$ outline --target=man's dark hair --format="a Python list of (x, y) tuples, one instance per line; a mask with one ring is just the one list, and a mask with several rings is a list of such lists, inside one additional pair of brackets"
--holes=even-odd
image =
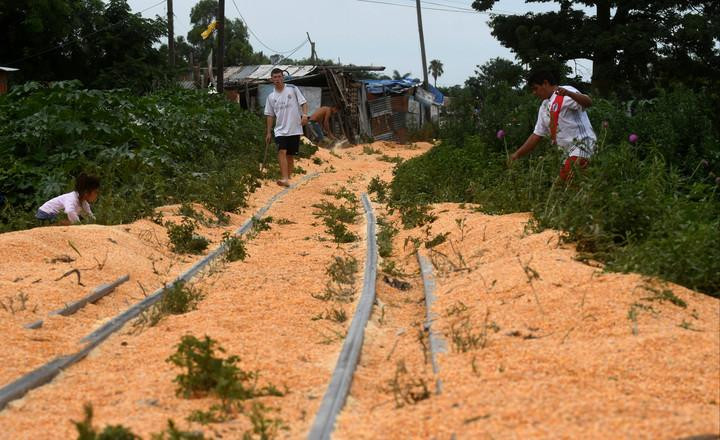
[(100, 181), (99, 177), (91, 175), (87, 175), (82, 173), (76, 177), (75, 184), (75, 190), (81, 196), (89, 193), (99, 188), (100, 186)]
[(538, 70), (530, 73), (527, 80), (528, 86), (537, 85), (541, 85), (547, 80), (550, 85), (557, 85), (558, 83), (557, 75), (549, 70)]
[(279, 68), (273, 68), (271, 72), (271, 76), (278, 73), (282, 74), (283, 72), (283, 70)]

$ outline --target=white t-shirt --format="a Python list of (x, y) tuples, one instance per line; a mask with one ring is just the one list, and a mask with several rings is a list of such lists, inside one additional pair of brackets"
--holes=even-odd
[(80, 202), (78, 193), (74, 191), (56, 197), (44, 203), (39, 209), (40, 210), (48, 214), (55, 215), (64, 211), (71, 223), (76, 223), (80, 221), (79, 214), (84, 211), (88, 215), (94, 219), (94, 216), (87, 201)]
[[(556, 138), (557, 145), (569, 156), (576, 156), (584, 158), (590, 158), (594, 152), (596, 137), (587, 114), (581, 105), (568, 96), (564, 96), (562, 106), (559, 114)], [(549, 98), (543, 101), (540, 106), (534, 134), (545, 137), (550, 137), (550, 107), (557, 96), (554, 92)], [(560, 86), (567, 90), (578, 93), (578, 90), (571, 86)]]
[(279, 92), (275, 89), (270, 94), (267, 99), (264, 112), (266, 116), (272, 116), (276, 118), (274, 132), (276, 136), (287, 136), (302, 135), (303, 131), (301, 119), (301, 106), (307, 102), (305, 98), (297, 87), (289, 84), (285, 84), (283, 90)]

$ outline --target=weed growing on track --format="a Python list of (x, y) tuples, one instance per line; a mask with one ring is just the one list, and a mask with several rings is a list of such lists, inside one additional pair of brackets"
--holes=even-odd
[(320, 294), (312, 294), (312, 297), (324, 301), (333, 301), (343, 303), (348, 303), (353, 301), (355, 293), (355, 289), (356, 275), (358, 271), (358, 262), (354, 257), (350, 256), (346, 257), (334, 256), (333, 261), (326, 270), (326, 273), (330, 278), (326, 285), (324, 293)]
[(347, 315), (344, 309), (340, 308), (332, 308), (320, 313), (312, 318), (310, 319), (314, 321), (319, 320), (327, 320), (339, 323), (344, 323), (347, 319)]
[(369, 182), (367, 190), (368, 194), (376, 194), (376, 201), (379, 203), (386, 203), (388, 199), (388, 196), (390, 185), (384, 181), (380, 180), (378, 176), (374, 176)]
[(359, 203), (359, 200), (357, 196), (345, 186), (341, 186), (339, 189), (335, 190), (327, 189), (323, 191), (323, 194), (332, 196), (338, 200), (343, 199), (349, 202), (350, 204), (355, 205)]
[(296, 222), (286, 218), (277, 218), (279, 219), (275, 219), (274, 222), (279, 225), (283, 225), (296, 224)]
[(205, 215), (195, 210), (194, 207), (189, 203), (185, 202), (181, 204), (181, 205), (178, 211), (179, 215), (195, 220), (204, 226), (208, 226), (212, 223)]
[(369, 155), (380, 154), (382, 153), (382, 151), (377, 149), (372, 148), (370, 145), (364, 145), (363, 148), (363, 154)]
[(407, 404), (413, 405), (430, 397), (430, 393), (425, 378), (419, 377), (414, 377), (409, 373), (403, 359), (397, 362), (395, 374), (392, 379), (388, 381), (388, 391), (392, 393), (397, 408), (401, 408)]
[(465, 311), (468, 309), (461, 311), (462, 307), (458, 307), (456, 314), (459, 317), (450, 324), (449, 334), (449, 338), (453, 345), (455, 352), (460, 353), (464, 353), (478, 348), (483, 349), (487, 345), (488, 339), (488, 330), (491, 329), (496, 332), (500, 330), (496, 323), (489, 323), (490, 310), (487, 308), (484, 321), (481, 327), (477, 328), (475, 323)]
[(223, 242), (225, 245), (225, 260), (229, 262), (238, 261), (244, 261), (248, 256), (246, 248), (246, 242), (240, 237), (236, 235), (232, 235), (228, 232), (223, 233)]
[(378, 158), (377, 159), (377, 160), (396, 164), (401, 164), (404, 160), (404, 159), (398, 156), (392, 157), (385, 154), (384, 154)]
[(172, 246), (172, 250), (177, 253), (183, 253), (200, 254), (208, 247), (209, 241), (205, 238), (194, 233), (197, 226), (195, 222), (188, 218), (183, 218), (182, 222), (179, 226), (168, 221), (165, 225)]
[(673, 291), (667, 288), (661, 290), (646, 284), (641, 287), (649, 292), (653, 293), (653, 296), (649, 297), (642, 298), (642, 300), (649, 301), (654, 301), (663, 302), (667, 301), (679, 307), (683, 308), (687, 308), (687, 303), (676, 295), (675, 295)]
[(191, 420), (201, 422), (210, 422), (226, 420), (238, 411), (243, 412), (242, 402), (256, 397), (267, 396), (284, 396), (274, 385), (268, 385), (262, 388), (257, 388), (256, 383), (259, 375), (257, 371), (244, 371), (236, 365), (240, 360), (238, 356), (231, 356), (224, 358), (216, 356), (216, 351), (225, 354), (225, 350), (207, 335), (201, 340), (191, 335), (184, 335), (177, 347), (177, 351), (166, 360), (185, 371), (177, 376), (173, 381), (177, 383), (176, 394), (185, 398), (201, 397), (211, 395), (218, 397), (221, 401), (220, 405), (215, 405), (206, 412), (195, 412), (190, 416)]
[(393, 240), (399, 231), (395, 227), (393, 223), (388, 221), (381, 217), (376, 220), (379, 227), (379, 231), (377, 235), (377, 243), (379, 256), (383, 258), (390, 258), (393, 251)]
[[(16, 296), (9, 296), (4, 300), (0, 300), (0, 308), (14, 315), (17, 312), (28, 310), (27, 304), (30, 296), (23, 292), (19, 292)], [(30, 310), (33, 314), (37, 311), (38, 305), (37, 304)]]
[(72, 421), (78, 432), (78, 440), (108, 440), (112, 439), (123, 440), (139, 440), (142, 438), (132, 433), (131, 430), (121, 425), (107, 425), (99, 434), (97, 431), (92, 425), (93, 413), (93, 408), (91, 404), (87, 403), (84, 406), (84, 419), (80, 422)]
[(248, 417), (253, 427), (251, 431), (246, 431), (243, 435), (243, 440), (252, 440), (257, 438), (259, 440), (267, 440), (276, 438), (280, 430), (289, 430), (289, 428), (282, 419), (267, 417), (272, 412), (277, 412), (277, 408), (270, 408), (265, 406), (261, 403), (253, 402), (249, 412)]
[(178, 281), (173, 285), (164, 289), (161, 299), (147, 311), (142, 313), (133, 325), (141, 329), (146, 325), (152, 327), (158, 324), (166, 315), (180, 315), (196, 309), (198, 304), (205, 296), (203, 292), (194, 286), (190, 286), (182, 281)]
[(348, 229), (346, 224), (354, 224), (357, 217), (359, 215), (357, 203), (351, 202), (337, 206), (323, 199), (322, 203), (311, 205), (318, 210), (313, 213), (316, 217), (322, 218), (326, 228), (326, 232), (333, 237), (333, 241), (339, 244), (353, 242), (359, 240), (359, 236)]

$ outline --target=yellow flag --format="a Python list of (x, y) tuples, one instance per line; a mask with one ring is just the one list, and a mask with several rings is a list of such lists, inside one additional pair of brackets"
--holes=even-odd
[(208, 26), (206, 30), (201, 33), (201, 35), (203, 39), (207, 39), (212, 33), (216, 28), (217, 24), (215, 20), (208, 25)]

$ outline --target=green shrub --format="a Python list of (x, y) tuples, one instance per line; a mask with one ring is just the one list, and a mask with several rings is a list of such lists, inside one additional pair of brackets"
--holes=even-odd
[[(99, 224), (127, 223), (151, 214), (154, 207), (183, 200), (195, 200), (205, 203), (212, 212), (233, 211), (245, 205), (247, 194), (257, 187), (263, 151), (263, 121), (257, 116), (220, 97), (197, 91), (168, 90), (138, 97), (126, 90), (97, 91), (81, 89), (77, 82), (55, 82), (48, 87), (33, 82), (16, 87), (8, 94), (0, 96), (0, 162), (9, 166), (0, 167), (0, 192), (7, 197), (7, 206), (0, 211), (0, 231), (14, 230), (32, 224), (17, 219), (30, 219), (40, 205), (50, 198), (71, 190), (74, 176), (82, 171), (99, 175), (102, 183), (99, 199), (93, 208)], [(274, 171), (278, 165), (271, 163)]]
[(179, 226), (168, 221), (166, 224), (167, 233), (171, 243), (173, 252), (180, 253), (200, 254), (209, 246), (209, 241), (205, 238), (194, 233), (197, 224), (188, 218), (183, 218), (182, 222)]
[[(712, 111), (701, 112), (696, 119), (691, 116), (707, 106), (700, 95), (681, 89), (660, 93), (656, 99), (632, 104), (634, 115), (627, 114), (627, 104), (598, 99), (589, 112), (599, 138), (598, 150), (587, 169), (578, 173), (569, 185), (556, 178), (563, 159), (556, 148), (543, 141), (533, 153), (508, 167), (506, 149), (513, 152), (532, 131), (539, 102), (513, 96), (501, 101), (497, 112), (482, 115), (474, 124), (480, 127), (480, 135), (451, 121), (442, 128), (443, 141), (423, 155), (397, 166), (388, 205), (399, 210), (406, 228), (422, 224), (425, 220), (418, 211), (429, 203), (446, 202), (468, 202), (478, 204), (484, 212), (495, 213), (532, 211), (535, 229), (552, 228), (564, 231), (564, 238), (577, 243), (579, 250), (607, 263), (607, 269), (655, 275), (716, 296), (720, 296), (720, 179), (720, 137), (717, 123), (711, 120)], [(627, 141), (630, 132), (639, 133), (640, 141), (633, 145)], [(502, 127), (508, 134), (503, 140), (496, 139), (494, 131)], [(458, 119), (469, 123), (473, 118), (459, 114)], [(498, 124), (509, 119), (510, 125)]]
[(92, 425), (93, 413), (93, 409), (91, 404), (87, 403), (84, 406), (85, 417), (82, 422), (73, 421), (74, 424), (78, 432), (77, 440), (140, 440), (140, 437), (131, 432), (129, 429), (121, 425), (112, 425), (106, 426), (99, 434)]
[(223, 236), (223, 242), (226, 248), (225, 255), (225, 259), (230, 262), (237, 261), (244, 261), (248, 256), (244, 240), (236, 235), (231, 235), (227, 231)]

